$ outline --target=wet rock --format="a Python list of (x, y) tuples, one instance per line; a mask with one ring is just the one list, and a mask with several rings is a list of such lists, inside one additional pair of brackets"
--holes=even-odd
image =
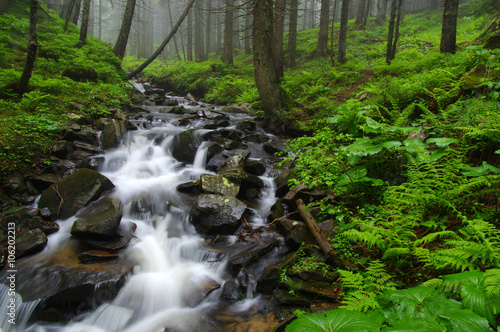
[(197, 143), (192, 130), (188, 130), (175, 135), (172, 143), (171, 150), (173, 157), (177, 159), (178, 161), (186, 163), (193, 163), (199, 144)]
[[(97, 131), (91, 128), (86, 128), (81, 130), (75, 131), (77, 130), (71, 130), (67, 132), (64, 136), (64, 139), (71, 142), (78, 141), (88, 144), (94, 145), (98, 145), (99, 143), (99, 139)], [(100, 130), (104, 129), (105, 123), (101, 122), (101, 126), (99, 130)], [(107, 120), (106, 123), (108, 122)]]
[(306, 225), (300, 221), (283, 218), (276, 221), (276, 225), (278, 229), (285, 237), (285, 241), (290, 245), (298, 247), (302, 242), (314, 243), (315, 239)]
[(227, 156), (222, 152), (215, 154), (213, 157), (208, 160), (206, 165), (206, 169), (211, 171), (216, 172), (222, 167), (223, 167), (226, 162)]
[(276, 153), (283, 152), (285, 149), (285, 145), (283, 141), (274, 140), (269, 142), (264, 143), (263, 147), (265, 151), (272, 155), (273, 155)]
[(204, 194), (199, 195), (193, 206), (190, 216), (190, 222), (194, 225), (198, 232), (208, 234), (233, 234), (241, 224), (241, 219), (246, 208), (246, 204), (233, 197), (211, 194)]
[(177, 100), (175, 99), (167, 99), (163, 101), (162, 105), (165, 106), (178, 106), (179, 104)]
[(218, 121), (216, 121), (215, 124), (216, 128), (225, 127), (231, 126), (230, 125), (230, 124), (228, 120), (222, 119), (224, 120)]
[(197, 102), (195, 97), (190, 93), (188, 93), (185, 98), (186, 102), (187, 100), (191, 106), (197, 106), (198, 104), (198, 102)]
[(289, 191), (288, 180), (290, 176), (291, 171), (289, 170), (283, 170), (274, 180), (276, 187), (276, 194), (274, 194), (278, 197), (283, 197)]
[(239, 284), (236, 280), (232, 279), (224, 283), (224, 284), (221, 295), (222, 298), (232, 303), (243, 300), (245, 297)]
[(52, 160), (51, 163), (50, 167), (48, 167), (46, 171), (49, 171), (53, 173), (62, 177), (65, 177), (75, 172), (76, 168), (76, 164), (73, 162), (69, 160), (65, 159), (66, 160)]
[(246, 141), (256, 143), (264, 143), (269, 141), (269, 137), (265, 135), (261, 134), (250, 134), (252, 135), (247, 135), (245, 138)]
[(206, 146), (207, 152), (206, 158), (207, 162), (211, 160), (212, 157), (221, 152), (224, 151), (223, 147), (219, 144), (215, 142), (208, 142)]
[(123, 136), (127, 131), (127, 126), (125, 121), (115, 119), (111, 119), (105, 126), (101, 134), (100, 141), (101, 139), (101, 148), (104, 150), (115, 148), (119, 145), (119, 143)]
[(196, 180), (192, 181), (180, 184), (176, 187), (177, 191), (184, 193), (195, 194), (199, 194), (201, 193), (200, 186), (200, 182), (199, 180)]
[(52, 218), (66, 219), (73, 215), (81, 208), (99, 197), (104, 191), (112, 189), (114, 186), (109, 179), (95, 171), (88, 169), (80, 169), (71, 175), (58, 182), (45, 190), (41, 195), (38, 206), (40, 208), (49, 208)]
[(182, 106), (177, 106), (173, 107), (170, 111), (170, 113), (177, 114), (181, 114), (185, 113), (186, 109)]
[(237, 153), (229, 157), (228, 155), (228, 157), (225, 161), (224, 165), (221, 171), (226, 171), (235, 169), (239, 169), (243, 168), (245, 158), (243, 154)]
[(42, 217), (36, 216), (30, 220), (28, 224), (28, 228), (33, 230), (35, 229), (39, 229), (47, 235), (57, 232), (59, 229), (59, 225), (56, 223), (51, 221), (43, 220)]
[(500, 78), (500, 72), (497, 70), (497, 75), (493, 75), (498, 77), (492, 77), (492, 72), (482, 63), (479, 63), (468, 73), (461, 77), (460, 81), (462, 84), (461, 86), (463, 90), (472, 90), (477, 88), (485, 82), (485, 81), (496, 78)]
[(259, 161), (255, 160), (251, 160), (244, 163), (244, 170), (248, 173), (255, 175), (260, 176), (264, 174), (266, 170), (265, 166)]
[(221, 287), (220, 283), (212, 279), (208, 279), (201, 282), (195, 287), (191, 289), (185, 294), (184, 298), (184, 302), (189, 306), (194, 307), (198, 305), (212, 292), (217, 289)]
[(73, 144), (73, 143), (70, 142), (65, 140), (57, 140), (59, 141), (54, 141), (51, 148), (51, 154), (56, 157), (62, 159), (67, 158), (72, 155), (73, 152), (75, 148)]
[(45, 246), (47, 242), (47, 238), (45, 234), (39, 229), (35, 229), (24, 232), (20, 235), (16, 237), (16, 244), (15, 248), (16, 254), (16, 258), (18, 258), (36, 253), (41, 251)]
[(500, 48), (500, 30), (490, 36), (488, 38), (483, 46), (486, 49), (496, 49)]
[(247, 147), (244, 143), (237, 141), (229, 139), (225, 139), (223, 143), (225, 149), (230, 150), (242, 149), (246, 149)]
[(71, 230), (71, 234), (76, 237), (105, 238), (113, 238), (116, 234), (118, 228), (122, 217), (119, 201), (109, 196), (107, 196), (88, 206), (87, 208), (76, 215), (76, 220), (73, 225)]
[(241, 141), (242, 139), (245, 135), (243, 131), (236, 129), (222, 129), (218, 131), (224, 139), (225, 138), (236, 141)]
[[(224, 153), (225, 156), (229, 158), (228, 159), (236, 157), (239, 157), (240, 159), (240, 163), (242, 163), (246, 161), (250, 155), (251, 154), (250, 150), (246, 149), (237, 149), (226, 151)], [(226, 159), (226, 164), (228, 164), (228, 162)]]
[(125, 249), (128, 245), (130, 243), (131, 239), (135, 237), (134, 233), (137, 227), (135, 223), (122, 221), (116, 235), (110, 239), (102, 240), (90, 238), (82, 238), (81, 240), (85, 243), (97, 249), (102, 250), (109, 252), (116, 252)]
[(225, 110), (223, 111), (230, 113), (243, 113), (253, 115), (255, 112), (251, 104), (247, 103), (239, 103), (241, 104), (233, 105), (229, 105), (223, 109)]
[(91, 144), (84, 142), (78, 141), (74, 141), (73, 143), (76, 150), (79, 151), (83, 151), (92, 154), (102, 154), (104, 151), (97, 146), (93, 144)]
[(102, 262), (104, 262), (116, 259), (120, 256), (114, 253), (110, 253), (106, 251), (100, 250), (90, 250), (82, 253), (78, 256), (78, 258), (82, 263), (87, 264)]
[(256, 128), (256, 124), (254, 121), (244, 120), (246, 121), (242, 121), (236, 125), (236, 128), (240, 130), (245, 131), (251, 132), (255, 130)]
[(234, 273), (256, 261), (269, 252), (278, 245), (278, 240), (274, 238), (268, 239), (262, 239), (255, 243), (250, 246), (245, 247), (245, 249), (235, 253), (230, 254), (228, 258), (228, 263), (231, 269)]
[(200, 177), (201, 187), (202, 191), (206, 193), (223, 195), (228, 196), (236, 197), (240, 190), (240, 184), (229, 181), (226, 177), (217, 174), (213, 175), (209, 174), (202, 174)]
[(144, 90), (145, 88), (144, 94), (148, 96), (150, 96), (154, 94), (163, 95), (165, 95), (166, 91), (164, 89), (152, 87), (149, 85), (144, 85)]

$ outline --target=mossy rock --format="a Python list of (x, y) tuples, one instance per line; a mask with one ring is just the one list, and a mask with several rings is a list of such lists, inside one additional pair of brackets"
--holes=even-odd
[(98, 74), (96, 70), (92, 68), (69, 68), (65, 70), (64, 70), (62, 74), (63, 77), (67, 77), (73, 80), (73, 81), (82, 82), (97, 82), (98, 80)]
[(71, 175), (56, 183), (44, 191), (41, 195), (38, 206), (41, 209), (48, 208), (51, 214), (52, 219), (65, 219), (71, 217), (84, 206), (100, 197), (103, 192), (114, 188), (113, 184), (109, 179), (97, 172), (86, 168), (82, 168)]
[(483, 47), (487, 49), (496, 49), (500, 48), (500, 31), (499, 29), (496, 33), (488, 37)]

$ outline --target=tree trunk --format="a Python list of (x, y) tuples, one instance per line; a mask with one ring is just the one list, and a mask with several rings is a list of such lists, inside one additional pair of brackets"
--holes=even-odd
[(79, 40), (80, 40), (79, 46), (82, 46), (86, 44), (86, 40), (87, 38), (89, 21), (91, 0), (84, 0), (83, 4), (82, 19), (80, 31), (80, 36)]
[(187, 39), (187, 60), (189, 61), (193, 61), (193, 16), (191, 11), (189, 11), (187, 19), (188, 24), (187, 33), (188, 34)]
[(211, 28), (211, 21), (212, 11), (211, 4), (211, 0), (207, 0), (207, 7), (206, 30), (205, 28), (206, 34), (205, 40), (206, 46), (206, 52), (207, 60), (211, 50), (212, 46), (211, 45), (212, 32)]
[(386, 64), (390, 64), (391, 60), (393, 43), (394, 31), (396, 13), (397, 5), (396, 0), (392, 0), (391, 7), (390, 17), (388, 31), (388, 36), (386, 52)]
[(367, 0), (359, 0), (358, 4), (358, 8), (356, 18), (355, 24), (359, 26), (362, 26), (364, 18), (365, 13), (366, 1)]
[(429, 7), (430, 10), (437, 10), (438, 8), (438, 0), (430, 0)]
[(227, 64), (233, 64), (233, 12), (234, 14), (233, 8), (233, 0), (226, 0), (225, 7), (224, 30), (224, 37), (222, 55), (222, 61)]
[(28, 91), (28, 86), (32, 73), (36, 56), (38, 46), (37, 41), (37, 20), (38, 0), (30, 0), (30, 21), (29, 38), (29, 42), (25, 66), (21, 77), (18, 86), (18, 90), (21, 95)]
[(77, 0), (75, 4), (75, 6), (71, 20), (71, 22), (75, 24), (76, 25), (78, 24), (78, 20), (80, 16), (81, 6), (81, 0)]
[(450, 53), (454, 54), (456, 50), (456, 38), (457, 18), (458, 14), (459, 0), (445, 0), (444, 5), (443, 16), (442, 29), (440, 51), (442, 53)]
[(0, 0), (0, 15), (7, 14), (8, 12), (8, 0)]
[[(167, 2), (167, 6), (169, 17), (171, 31), (173, 28), (173, 20), (172, 16), (171, 7), (170, 1), (165, 1)], [(174, 43), (175, 57), (180, 61), (181, 59), (177, 43), (176, 37), (175, 36), (173, 37)]]
[(316, 57), (322, 57), (328, 55), (328, 34), (329, 12), (329, 4), (330, 0), (321, 0), (320, 24), (320, 28), (318, 37), (316, 53)]
[(283, 44), (284, 22), (284, 16), (286, 3), (285, 0), (275, 0), (274, 19), (274, 25), (273, 29), (274, 41), (273, 51), (274, 57), (274, 61), (276, 68), (276, 72), (277, 76), (281, 79), (284, 75)]
[(298, 0), (291, 0), (290, 9), (289, 29), (288, 42), (288, 52), (287, 50), (288, 58), (288, 67), (293, 68), (296, 66), (296, 57), (297, 35), (297, 31), (298, 9)]
[(367, 21), (369, 17), (371, 8), (371, 4), (372, 0), (366, 0), (366, 8), (363, 22), (362, 26), (362, 30), (364, 30), (366, 29)]
[(315, 0), (311, 0), (310, 3), (310, 13), (309, 11), (310, 17), (310, 24), (309, 28), (311, 29), (315, 27)]
[(341, 64), (345, 63), (346, 59), (346, 45), (347, 31), (347, 27), (349, 11), (349, 1), (351, 0), (342, 0), (341, 19), (339, 35), (338, 58), (339, 63)]
[(334, 26), (337, 8), (337, 6), (338, 0), (334, 0), (334, 4), (332, 16), (331, 31), (330, 49), (330, 53), (331, 65), (333, 66), (335, 65), (334, 54)]
[(270, 126), (280, 125), (282, 121), (280, 111), (285, 109), (286, 106), (284, 102), (285, 95), (280, 86), (280, 81), (276, 71), (273, 55), (273, 4), (272, 0), (253, 0), (253, 15), (254, 13), (253, 30), (254, 55), (253, 57), (255, 81), (265, 115), (265, 123)]
[(98, 37), (101, 41), (102, 39), (102, 0), (99, 0), (99, 9), (98, 30), (99, 28)]
[(398, 5), (397, 11), (397, 15), (395, 27), (395, 34), (393, 44), (391, 51), (391, 55), (390, 60), (392, 61), (395, 57), (397, 48), (397, 44), (399, 36), (399, 28), (402, 17), (402, 14), (403, 0), (399, 0)]
[(69, 23), (71, 21), (71, 17), (73, 10), (74, 6), (75, 7), (77, 0), (71, 0), (68, 5), (68, 10), (67, 8), (65, 23), (64, 27), (64, 31), (66, 31)]
[(377, 21), (376, 19), (377, 24), (381, 25), (385, 21), (387, 10), (388, 0), (381, 0), (380, 3), (380, 8), (379, 12), (377, 16)]
[(160, 55), (165, 47), (173, 36), (177, 31), (193, 5), (196, 0), (191, 0), (188, 4), (183, 13), (170, 33), (155, 52), (154, 51), (153, 55), (149, 58), (134, 71), (128, 74), (128, 80), (134, 77), (141, 72)]
[(252, 8), (248, 6), (247, 11), (245, 17), (245, 25), (244, 44), (245, 54), (251, 54), (252, 52), (251, 45), (251, 41), (252, 33), (251, 35), (252, 25)]
[(114, 47), (114, 51), (115, 55), (121, 59), (125, 56), (125, 53), (129, 36), (133, 18), (136, 4), (136, 0), (127, 0), (126, 6), (120, 30), (117, 41)]
[(206, 59), (204, 48), (203, 24), (203, 16), (202, 14), (203, 0), (196, 0), (195, 13), (194, 41), (195, 53), (195, 61), (205, 61)]

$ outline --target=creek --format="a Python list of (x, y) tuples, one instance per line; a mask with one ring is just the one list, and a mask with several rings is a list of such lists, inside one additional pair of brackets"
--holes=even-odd
[[(49, 235), (47, 247), (39, 254), (17, 261), (18, 287), (23, 289), (22, 296), (30, 300), (22, 304), (23, 311), (17, 312), (19, 324), (15, 327), (3, 323), (3, 331), (18, 331), (42, 332), (46, 331), (125, 332), (175, 331), (184, 332), (209, 331), (265, 331), (277, 324), (273, 305), (267, 296), (259, 295), (256, 289), (256, 281), (265, 267), (270, 265), (278, 254), (286, 250), (280, 235), (266, 228), (271, 207), (276, 203), (274, 178), (280, 171), (273, 168), (277, 158), (262, 149), (262, 143), (245, 140), (245, 135), (259, 135), (273, 141), (281, 141), (258, 126), (242, 136), (241, 143), (249, 153), (248, 160), (257, 160), (266, 168), (259, 177), (264, 184), (256, 198), (248, 202), (244, 222), (253, 229), (258, 228), (262, 231), (242, 241), (242, 228), (229, 235), (204, 235), (197, 232), (190, 220), (190, 213), (195, 196), (179, 192), (177, 186), (199, 179), (201, 174), (216, 174), (207, 169), (208, 144), (206, 139), (222, 128), (207, 129), (208, 118), (221, 117), (229, 120), (223, 129), (227, 133), (242, 133), (237, 124), (254, 123), (253, 117), (245, 114), (222, 114), (219, 108), (205, 104), (191, 106), (185, 99), (176, 97), (186, 114), (163, 113), (161, 106), (145, 106), (151, 113), (134, 116), (132, 122), (140, 129), (128, 132), (118, 148), (107, 151), (99, 171), (116, 185), (112, 195), (120, 201), (122, 213), (121, 228), (128, 232), (135, 227), (133, 238), (127, 248), (119, 252), (119, 262), (133, 267), (115, 296), (94, 291), (85, 306), (91, 309), (79, 312), (67, 322), (57, 324), (29, 319), (36, 307), (39, 300), (28, 294), (40, 294), (40, 288), (51, 287), (54, 255), (67, 262), (74, 259), (69, 252), (78, 246), (71, 237), (70, 230), (75, 217), (57, 221), (60, 227), (59, 232)], [(188, 130), (192, 133), (198, 147), (193, 162), (183, 163), (173, 157), (172, 146), (175, 135)], [(244, 266), (230, 263), (260, 243), (277, 243), (256, 261)], [(112, 263), (85, 264), (104, 269), (113, 269)], [(237, 290), (231, 293), (226, 282), (235, 285)], [(178, 121), (189, 114), (195, 115), (188, 121)], [(83, 265), (75, 260), (68, 265)]]

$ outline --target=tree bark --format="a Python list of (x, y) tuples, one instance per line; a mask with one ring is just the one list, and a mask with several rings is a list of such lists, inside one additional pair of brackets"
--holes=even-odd
[(80, 16), (81, 6), (81, 0), (77, 0), (75, 4), (75, 6), (71, 20), (72, 23), (76, 25), (78, 24), (78, 20)]
[(191, 0), (188, 4), (183, 13), (172, 30), (156, 51), (153, 54), (150, 58), (149, 58), (134, 71), (128, 74), (128, 80), (134, 77), (141, 72), (162, 53), (163, 50), (173, 36), (177, 31), (193, 5), (196, 0)]
[(135, 9), (136, 4), (136, 0), (127, 0), (126, 6), (120, 30), (117, 41), (114, 47), (114, 52), (117, 57), (121, 59), (124, 57), (127, 45), (131, 27)]
[(284, 16), (286, 3), (285, 0), (277, 0), (275, 1), (273, 34), (274, 36), (274, 44), (273, 48), (274, 60), (276, 68), (276, 72), (277, 76), (281, 79), (284, 75), (284, 65), (283, 44), (284, 22)]
[(330, 53), (331, 65), (334, 66), (335, 66), (334, 52), (334, 26), (337, 8), (337, 6), (338, 0), (334, 0), (334, 4), (332, 16), (331, 31), (330, 49)]
[(265, 123), (269, 126), (279, 126), (283, 123), (280, 114), (280, 110), (286, 110), (285, 93), (280, 86), (280, 81), (276, 71), (273, 54), (273, 0), (253, 0), (253, 14), (254, 18), (253, 25), (253, 34), (254, 54), (253, 58), (254, 66), (255, 83), (258, 90), (265, 116)]
[(211, 46), (212, 38), (212, 30), (211, 21), (212, 15), (211, 0), (207, 0), (207, 7), (206, 30), (205, 28), (206, 35), (205, 39), (206, 50), (205, 50), (208, 60), (208, 57), (211, 51), (212, 45)]
[(187, 32), (188, 36), (187, 37), (187, 60), (189, 61), (193, 61), (193, 15), (191, 11), (188, 14), (187, 20), (188, 24)]
[[(168, 15), (169, 13), (170, 28), (173, 29), (173, 20), (172, 16), (171, 7), (170, 1), (166, 1), (167, 3)], [(176, 53), (175, 57), (180, 61), (181, 59), (177, 42), (175, 35), (174, 36), (173, 38), (174, 42), (174, 48)]]
[(358, 8), (356, 18), (355, 24), (359, 26), (362, 26), (364, 18), (365, 13), (366, 1), (367, 0), (359, 0), (358, 4)]
[(458, 14), (459, 0), (445, 0), (444, 5), (442, 27), (441, 41), (440, 50), (441, 53), (450, 53), (454, 54), (456, 50), (456, 38), (457, 18)]
[(288, 58), (288, 67), (293, 68), (296, 66), (296, 57), (297, 35), (297, 31), (298, 9), (298, 0), (291, 0), (290, 9), (289, 29), (288, 42), (288, 52), (287, 50)]
[(75, 7), (77, 0), (71, 0), (68, 7), (66, 14), (65, 24), (64, 27), (64, 31), (66, 31), (69, 23), (71, 21), (71, 17), (73, 10), (74, 6)]
[(0, 0), (0, 15), (7, 14), (8, 12), (8, 0)]
[(388, 31), (388, 36), (386, 52), (386, 63), (389, 65), (392, 59), (392, 52), (394, 33), (395, 20), (396, 14), (397, 4), (396, 0), (392, 0), (391, 5), (391, 9), (389, 22)]
[(320, 28), (318, 37), (316, 53), (316, 57), (322, 57), (328, 55), (328, 34), (329, 12), (329, 6), (330, 0), (321, 0), (320, 24)]
[(21, 95), (28, 91), (28, 86), (32, 73), (37, 52), (38, 45), (37, 40), (37, 20), (38, 0), (30, 0), (30, 18), (29, 41), (27, 54), (25, 66), (21, 77), (18, 86), (18, 90)]
[(202, 14), (203, 0), (196, 0), (195, 13), (194, 41), (195, 53), (195, 61), (204, 61), (206, 60), (204, 44), (203, 27), (203, 16)]
[(388, 0), (381, 0), (380, 5), (380, 10), (377, 16), (377, 24), (381, 24), (385, 21), (387, 10)]
[(251, 40), (252, 36), (251, 32), (252, 28), (252, 9), (249, 5), (245, 16), (245, 25), (244, 44), (245, 54), (250, 54), (252, 53), (251, 44)]
[(227, 64), (233, 64), (233, 13), (234, 15), (233, 0), (226, 0), (225, 7), (224, 30), (224, 37), (222, 55), (222, 61)]
[(342, 0), (341, 19), (339, 35), (338, 58), (339, 63), (341, 64), (345, 63), (346, 59), (346, 47), (347, 31), (347, 27), (349, 11), (349, 1), (351, 0)]
[(310, 13), (309, 11), (310, 17), (310, 24), (309, 28), (312, 29), (315, 27), (315, 0), (311, 0), (310, 3)]
[(397, 45), (399, 37), (399, 31), (400, 23), (402, 18), (402, 14), (403, 0), (398, 0), (397, 15), (395, 27), (395, 31), (393, 45), (391, 50), (391, 54), (390, 58), (391, 62), (395, 57), (397, 49)]
[(86, 44), (86, 42), (88, 31), (90, 12), (90, 10), (91, 0), (84, 0), (83, 4), (82, 19), (80, 31), (80, 36), (79, 40), (80, 40), (79, 46), (82, 46)]

